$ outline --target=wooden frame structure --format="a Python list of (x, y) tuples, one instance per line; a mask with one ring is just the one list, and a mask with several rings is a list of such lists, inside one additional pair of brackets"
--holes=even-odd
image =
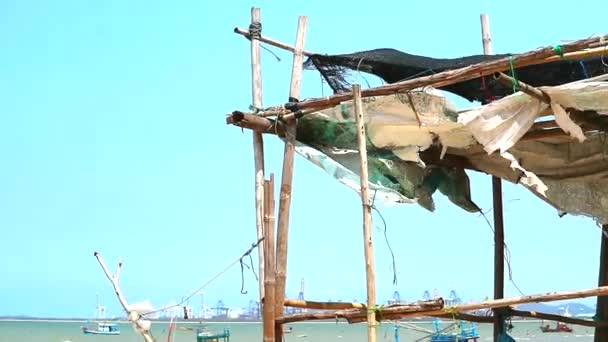
[[(350, 322), (368, 322), (368, 341), (376, 341), (376, 320), (423, 316), (448, 317), (477, 322), (494, 323), (494, 341), (504, 329), (503, 316), (533, 317), (595, 327), (595, 341), (608, 341), (608, 225), (602, 226), (601, 257), (598, 287), (594, 289), (510, 298), (504, 298), (504, 232), (501, 178), (492, 176), (495, 236), (494, 300), (474, 304), (458, 305), (446, 308), (442, 299), (383, 307), (376, 306), (373, 252), (371, 236), (371, 213), (367, 185), (367, 157), (361, 100), (363, 97), (387, 95), (406, 92), (421, 86), (443, 86), (483, 76), (492, 75), (509, 82), (518, 82), (501, 73), (509, 68), (546, 63), (557, 59), (551, 47), (514, 56), (509, 60), (504, 58), (373, 88), (363, 90), (355, 84), (351, 92), (299, 102), (303, 57), (312, 54), (304, 50), (307, 22), (306, 17), (299, 17), (295, 46), (291, 46), (261, 35), (260, 9), (252, 8), (250, 30), (235, 28), (235, 32), (251, 40), (252, 89), (253, 107), (262, 109), (262, 93), (260, 55), (260, 41), (294, 53), (289, 102), (293, 106), (280, 106), (253, 113), (234, 112), (227, 117), (227, 123), (252, 130), (255, 161), (255, 186), (256, 224), (258, 239), (264, 238), (263, 249), (259, 251), (260, 282), (260, 302), (263, 307), (263, 338), (265, 342), (282, 341), (283, 324), (292, 322), (342, 318)], [(367, 282), (367, 303), (312, 302), (285, 298), (285, 290), (291, 191), (297, 119), (307, 114), (334, 106), (347, 100), (354, 100), (361, 169), (361, 195), (363, 211), (363, 229)], [(596, 320), (587, 320), (511, 309), (510, 306), (524, 303), (552, 301), (587, 297), (598, 296)], [(277, 231), (275, 241), (275, 227), (274, 176), (264, 180), (263, 133), (275, 134), (284, 138), (285, 146), (280, 191)], [(581, 57), (598, 54), (605, 48), (604, 37), (579, 40), (562, 45), (563, 56)], [(488, 17), (482, 14), (481, 20), (484, 54), (492, 54)], [(536, 139), (549, 133), (537, 131), (538, 127), (555, 129), (555, 122), (536, 123), (522, 139)], [(285, 315), (285, 306), (323, 310), (316, 312)], [(543, 97), (543, 92), (519, 82), (520, 89), (531, 96)], [(493, 309), (493, 317), (477, 316), (466, 312), (481, 309)], [(278, 125), (277, 121), (269, 120), (273, 116), (280, 116), (285, 125)]]

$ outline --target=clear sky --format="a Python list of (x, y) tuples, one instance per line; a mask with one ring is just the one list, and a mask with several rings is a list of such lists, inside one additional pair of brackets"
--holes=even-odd
[[(125, 259), (121, 283), (129, 301), (148, 299), (157, 307), (181, 298), (231, 263), (255, 240), (252, 149), (250, 132), (225, 125), (225, 114), (235, 109), (246, 110), (251, 102), (249, 41), (232, 33), (233, 26), (248, 27), (251, 5), (262, 7), (263, 34), (288, 42), (294, 42), (298, 15), (309, 16), (307, 50), (337, 54), (382, 47), (435, 57), (456, 57), (481, 53), (479, 13), (489, 13), (495, 53), (519, 52), (605, 32), (604, 1), (563, 4), (527, 1), (399, 1), (385, 3), (369, 1), (343, 3), (331, 1), (249, 2), (178, 1), (174, 2), (127, 1), (45, 1), (9, 0), (0, 2), (0, 230), (0, 313), (65, 317), (92, 315), (97, 291), (113, 316), (121, 312), (109, 284), (92, 255), (99, 250), (112, 268), (119, 257)], [(380, 208), (388, 224), (388, 235), (397, 258), (398, 286), (393, 287), (389, 253), (380, 230), (374, 229), (378, 299), (384, 302), (396, 288), (404, 299), (415, 299), (434, 287), (446, 296), (454, 288), (463, 299), (479, 299), (492, 295), (493, 236), (482, 217), (461, 211), (438, 194), (435, 214), (413, 205)], [(365, 300), (365, 281), (360, 203), (357, 194), (299, 156), (296, 160), (289, 249), (288, 296), (297, 297), (301, 277), (306, 279), (307, 299)], [(505, 185), (506, 240), (511, 249), (514, 279), (525, 294), (596, 286), (600, 232), (591, 219), (568, 216), (558, 219), (557, 212), (518, 186)], [(252, 273), (245, 273), (246, 295), (240, 294), (241, 273), (237, 265), (206, 288), (206, 301), (212, 305), (220, 299), (230, 306), (244, 306), (258, 294)], [(279, 62), (263, 50), (264, 104), (282, 104), (288, 97), (291, 54), (273, 49), (283, 60)], [(471, 173), (473, 200), (485, 210), (491, 207), (490, 176)], [(267, 169), (280, 179), (282, 142), (270, 136), (266, 140)], [(322, 95), (319, 73), (307, 70), (303, 82), (303, 98)], [(507, 281), (506, 296), (518, 294)]]

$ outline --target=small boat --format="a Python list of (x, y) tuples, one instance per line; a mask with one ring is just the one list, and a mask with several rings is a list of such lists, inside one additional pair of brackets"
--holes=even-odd
[[(556, 323), (555, 327), (552, 327), (548, 324), (544, 324), (544, 321), (541, 321), (541, 325), (540, 328), (543, 333), (558, 333), (562, 332), (569, 333), (573, 331), (572, 327), (568, 326), (566, 323), (560, 322), (556, 322)], [(563, 314), (564, 317), (570, 317), (572, 316), (569, 311), (567, 306)]]
[(109, 335), (120, 335), (120, 330), (118, 324), (114, 323), (103, 322), (91, 323), (87, 322), (87, 325), (83, 326), (82, 330), (84, 334)]
[(227, 328), (220, 332), (211, 331), (206, 328), (198, 328), (196, 334), (197, 338), (197, 342), (203, 342), (207, 341), (212, 342), (229, 342), (230, 338), (230, 330)]
[(552, 327), (548, 324), (545, 325), (541, 324), (540, 328), (543, 333), (547, 333), (556, 332), (556, 333), (563, 332), (569, 333), (573, 331), (573, 329), (565, 323), (559, 322), (557, 322), (556, 326)]
[(473, 323), (466, 327), (462, 321), (457, 322), (452, 331), (445, 331), (448, 329), (441, 329), (441, 324), (439, 319), (435, 319), (433, 322), (435, 328), (435, 332), (430, 336), (430, 342), (471, 342), (476, 341), (480, 338), (477, 329), (476, 325)]
[(99, 296), (100, 295), (96, 294), (96, 322), (87, 321), (85, 325), (81, 327), (84, 334), (107, 335), (120, 335), (120, 329), (117, 323), (108, 322), (104, 320), (106, 311), (105, 306), (100, 305)]

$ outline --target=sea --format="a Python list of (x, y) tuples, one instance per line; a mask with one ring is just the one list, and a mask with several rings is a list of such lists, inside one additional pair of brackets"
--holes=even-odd
[[(85, 335), (80, 330), (84, 322), (30, 321), (0, 321), (0, 342), (18, 342), (22, 341), (37, 342), (110, 342), (144, 341), (142, 337), (138, 335), (128, 323), (120, 323), (121, 334), (117, 336)], [(315, 323), (297, 323), (286, 325), (292, 328), (292, 332), (285, 335), (285, 342), (349, 341), (359, 342), (367, 342), (367, 328), (365, 324), (353, 324), (329, 322), (319, 322)], [(191, 322), (185, 323), (179, 322), (174, 330), (172, 342), (196, 342), (195, 329), (203, 325), (210, 330), (220, 331), (228, 327), (231, 333), (230, 342), (262, 341), (262, 327), (260, 323), (247, 322), (239, 323), (232, 322), (220, 323), (197, 323)], [(573, 333), (542, 333), (539, 328), (541, 322), (526, 321), (513, 323), (513, 328), (509, 334), (517, 341), (561, 341), (582, 342), (593, 341), (593, 329), (588, 327), (581, 327), (575, 326)], [(397, 330), (399, 342), (429, 341), (426, 333), (408, 328), (399, 328)], [(396, 341), (394, 324), (382, 323), (378, 327), (378, 341)], [(152, 333), (158, 342), (167, 342), (169, 324), (156, 322), (152, 325)], [(479, 341), (492, 341), (492, 326), (488, 324), (479, 324), (478, 328), (480, 335)], [(414, 328), (423, 330), (433, 329), (431, 322), (416, 322)]]

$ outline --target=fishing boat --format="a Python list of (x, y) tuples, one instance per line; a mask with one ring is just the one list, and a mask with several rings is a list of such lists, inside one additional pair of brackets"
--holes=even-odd
[(551, 333), (553, 332), (558, 333), (562, 332), (569, 333), (573, 331), (571, 327), (566, 324), (561, 322), (557, 322), (557, 324), (553, 327), (552, 327), (548, 324), (541, 324), (540, 328), (543, 333)]
[(438, 318), (433, 321), (435, 331), (430, 337), (430, 342), (467, 342), (478, 341), (479, 335), (476, 325), (474, 323), (470, 323), (467, 327), (462, 321), (456, 323), (447, 329), (441, 329), (441, 322)]
[(120, 330), (119, 325), (115, 323), (101, 322), (97, 322), (93, 323), (87, 323), (87, 325), (82, 327), (83, 334), (109, 335), (120, 335)]
[(99, 295), (97, 293), (96, 298), (96, 315), (95, 313), (96, 320), (92, 322), (91, 321), (87, 321), (84, 326), (81, 327), (83, 334), (108, 335), (120, 335), (120, 329), (118, 323), (109, 322), (105, 321), (105, 313), (106, 311), (105, 306), (100, 305), (99, 299)]
[(227, 327), (222, 331), (216, 332), (218, 331), (211, 331), (206, 328), (199, 328), (196, 335), (197, 337), (197, 342), (229, 342), (230, 338), (230, 331)]
[[(556, 322), (556, 326), (552, 327), (548, 324), (544, 324), (544, 321), (541, 321), (541, 323), (540, 330), (544, 333), (569, 333), (573, 331), (572, 327), (568, 326), (566, 323), (560, 322)], [(569, 311), (567, 306), (563, 314), (564, 317), (570, 317), (572, 316)]]

